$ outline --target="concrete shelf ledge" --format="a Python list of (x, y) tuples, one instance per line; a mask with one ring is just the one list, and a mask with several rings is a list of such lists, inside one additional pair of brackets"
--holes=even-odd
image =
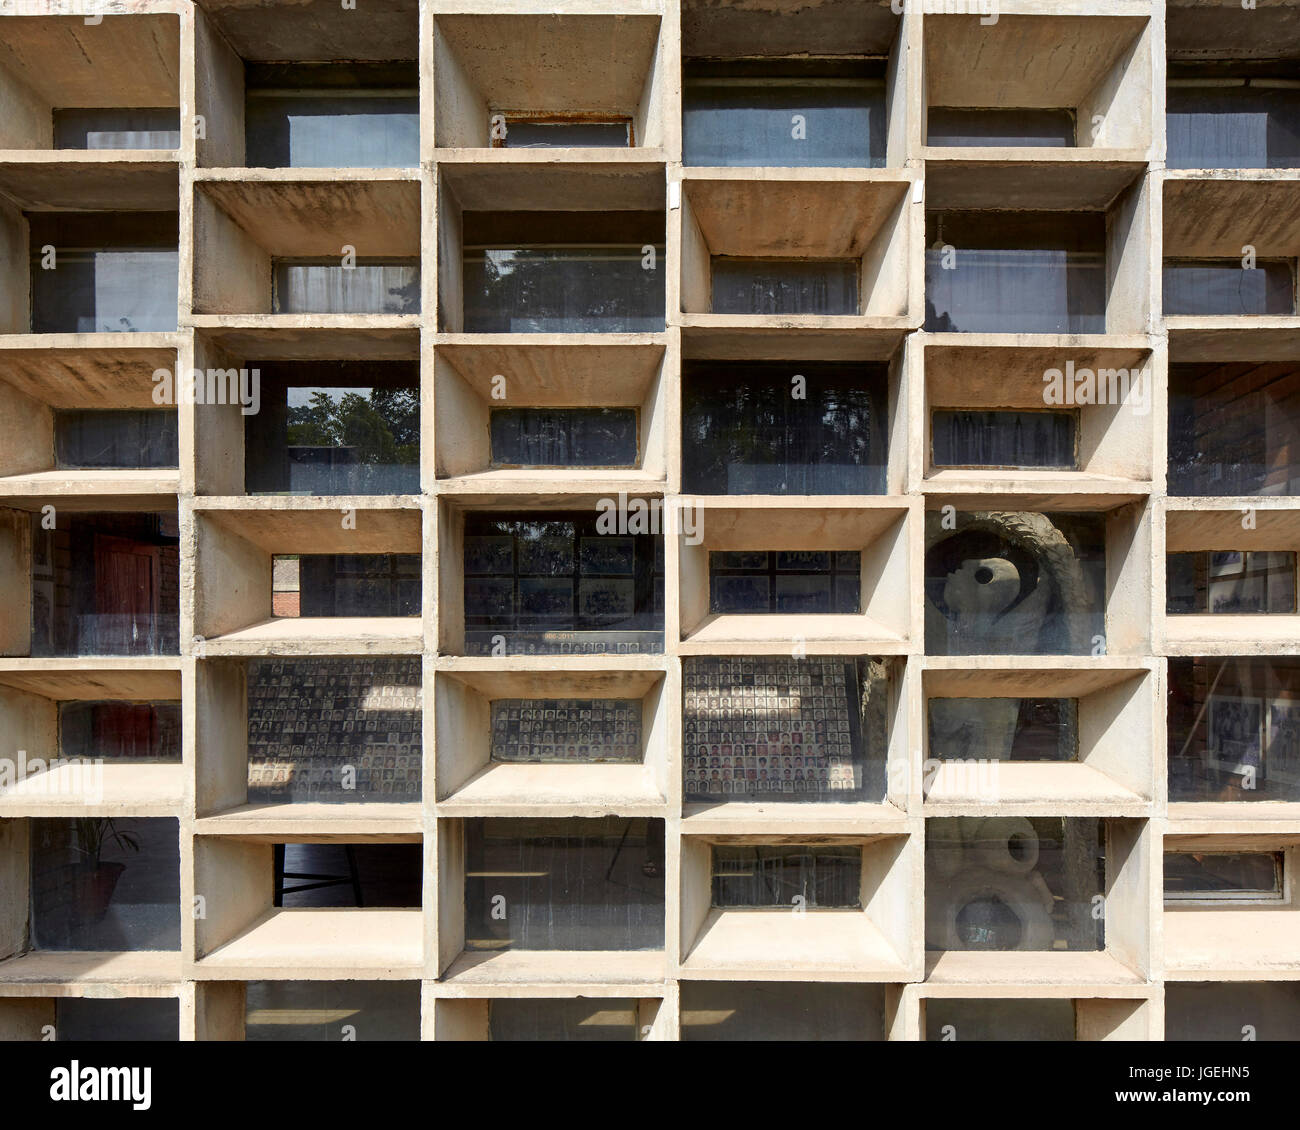
[(177, 817), (181, 815), (185, 796), (186, 770), (182, 764), (133, 763), (123, 764), (106, 761), (99, 765), (64, 765), (23, 779), (7, 789), (0, 789), (0, 818), (75, 818), (95, 816), (116, 817)]
[(251, 842), (280, 843), (371, 843), (422, 842), (424, 819), (422, 806), (417, 803), (358, 802), (354, 803), (309, 803), (247, 803), (210, 815), (199, 817), (194, 824), (195, 835), (238, 837)]
[(230, 940), (201, 956), (191, 969), (192, 976), (199, 980), (244, 979), (328, 980), (343, 979), (399, 980), (421, 977), (423, 970), (423, 916), (419, 909), (330, 909), (279, 909), (267, 913)]
[(443, 974), (439, 982), (449, 994), (526, 985), (530, 988), (595, 985), (622, 988), (629, 996), (662, 992), (668, 974), (664, 951), (605, 951), (505, 950), (498, 952), (463, 952)]
[(145, 997), (174, 995), (179, 992), (183, 978), (181, 953), (168, 951), (97, 952), (83, 951), (43, 951), (37, 950), (0, 962), (0, 998), (34, 996), (75, 997), (99, 997), (104, 996)]

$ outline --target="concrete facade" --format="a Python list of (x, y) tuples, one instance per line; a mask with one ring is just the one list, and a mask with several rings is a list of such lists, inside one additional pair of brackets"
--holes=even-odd
[[(1169, 983), (1300, 981), (1300, 919), (1290, 878), (1278, 907), (1165, 906), (1161, 862), (1165, 849), (1276, 850), (1296, 859), (1300, 803), (1169, 803), (1165, 767), (1168, 657), (1300, 655), (1297, 616), (1165, 616), (1166, 552), (1300, 548), (1300, 506), (1293, 497), (1169, 497), (1167, 490), (1168, 365), (1190, 361), (1300, 361), (1300, 317), (1161, 316), (1161, 263), (1169, 256), (1300, 256), (1300, 170), (1167, 171), (1164, 125), (1166, 59), (1207, 57), (1300, 57), (1300, 5), (1104, 0), (1000, 0), (989, 24), (983, 6), (826, 0), (361, 0), (354, 8), (322, 0), (29, 0), (0, 6), (0, 656), (0, 758), (50, 747), (60, 701), (164, 698), (182, 703), (182, 764), (108, 767), (97, 801), (18, 788), (0, 793), (0, 1038), (38, 1038), (59, 997), (176, 997), (182, 1040), (243, 1038), (243, 983), (259, 980), (401, 980), (421, 983), (424, 1039), (485, 1039), (493, 999), (634, 999), (641, 1039), (679, 1039), (685, 987), (695, 982), (883, 984), (885, 1039), (925, 1039), (927, 1000), (1074, 1000), (1077, 1038), (1162, 1040)], [(57, 471), (51, 435), (55, 408), (149, 406), (154, 371), (228, 368), (268, 359), (418, 360), (421, 397), (419, 494), (346, 497), (254, 497), (244, 493), (244, 424), (238, 405), (178, 405), (179, 467), (154, 471)], [(663, 655), (474, 657), (465, 654), (464, 514), (590, 509), (617, 492), (701, 513), (703, 541), (666, 546)], [(786, 655), (882, 656), (890, 670), (886, 796), (880, 803), (683, 803), (682, 659), (698, 655)], [(870, 360), (889, 368), (887, 493), (870, 496), (687, 496), (682, 487), (681, 371), (684, 360)], [(465, 820), (613, 815), (665, 821), (665, 937), (661, 952), (471, 951), (465, 947)], [(423, 668), (423, 803), (254, 805), (247, 803), (244, 660), (258, 656), (420, 656)], [(925, 518), (948, 506), (960, 511), (1073, 511), (1105, 517), (1104, 655), (926, 656)], [(465, 213), (665, 211), (666, 329), (655, 334), (466, 333), (462, 265)], [(946, 817), (1100, 817), (1106, 829), (1106, 948), (1093, 952), (926, 951), (926, 821)], [(683, 56), (767, 57), (852, 53), (886, 62), (887, 130), (884, 168), (701, 168), (682, 164)], [(1106, 218), (1105, 333), (1080, 335), (926, 332), (926, 211), (946, 209), (1090, 211)], [(176, 510), (180, 529), (180, 655), (139, 658), (30, 658), (31, 514)], [(27, 949), (30, 820), (66, 816), (168, 816), (179, 820), (181, 951), (82, 954)], [(401, 169), (244, 168), (245, 62), (415, 60), (420, 74), (420, 165)], [(30, 334), (27, 212), (176, 209), (180, 218), (176, 332)], [(1042, 372), (1067, 357), (1080, 366), (1150, 370), (1151, 411), (1083, 413), (1078, 471), (935, 469), (929, 456), (932, 409), (1041, 406)], [(1080, 756), (1071, 764), (999, 762), (995, 801), (928, 756), (927, 704), (932, 698), (1077, 698)], [(644, 765), (526, 765), (489, 762), (489, 702), (524, 696), (640, 699), (645, 721)], [(813, 842), (861, 847), (862, 908), (852, 915), (718, 909), (710, 904), (712, 844)], [(636, 406), (640, 425), (638, 466), (617, 470), (494, 470), (485, 439), (494, 379), (506, 375), (512, 406)], [(271, 845), (283, 843), (421, 843), (426, 865), (422, 908), (286, 910), (272, 906)], [(708, 553), (741, 549), (861, 552), (862, 612), (827, 617), (710, 615)], [(272, 617), (273, 557), (301, 553), (422, 553), (422, 616), (287, 620)], [(272, 313), (271, 259), (338, 255), (347, 244), (359, 255), (420, 261), (421, 314), (310, 315)], [(714, 256), (856, 259), (861, 307), (852, 316), (712, 314), (711, 262)], [(928, 107), (1066, 107), (1101, 126), (1070, 149), (927, 146)], [(180, 107), (178, 150), (54, 150), (50, 109), (65, 106)], [(496, 112), (617, 112), (633, 121), (629, 149), (494, 149), (489, 119)]]

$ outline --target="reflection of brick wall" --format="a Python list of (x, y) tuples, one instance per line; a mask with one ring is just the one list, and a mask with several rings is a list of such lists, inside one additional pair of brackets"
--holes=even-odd
[(273, 593), (272, 612), (275, 617), (296, 617), (300, 615), (300, 593), (296, 592), (279, 592)]

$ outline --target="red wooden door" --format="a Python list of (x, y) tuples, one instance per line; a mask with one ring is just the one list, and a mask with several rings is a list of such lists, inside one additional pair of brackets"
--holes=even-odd
[(97, 535), (95, 539), (95, 562), (96, 576), (95, 609), (97, 615), (96, 650), (106, 654), (147, 654), (151, 652), (159, 600), (160, 548), (113, 536)]

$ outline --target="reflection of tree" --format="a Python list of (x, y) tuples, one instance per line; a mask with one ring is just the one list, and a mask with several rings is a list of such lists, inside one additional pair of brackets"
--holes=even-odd
[[(478, 309), (477, 327), (484, 330), (510, 330), (514, 321), (567, 322), (575, 328), (617, 320), (628, 321), (659, 312), (662, 306), (662, 272), (643, 268), (640, 248), (612, 247), (580, 249), (522, 248), (506, 254), (487, 252), (482, 254), (477, 291), (468, 301)], [(656, 248), (656, 264), (662, 260), (662, 248)]]
[(290, 446), (346, 447), (356, 451), (357, 462), (386, 465), (415, 463), (418, 455), (419, 406), (418, 391), (411, 388), (373, 388), (368, 398), (351, 391), (336, 399), (328, 390), (314, 390), (308, 405), (288, 408), (288, 442)]

